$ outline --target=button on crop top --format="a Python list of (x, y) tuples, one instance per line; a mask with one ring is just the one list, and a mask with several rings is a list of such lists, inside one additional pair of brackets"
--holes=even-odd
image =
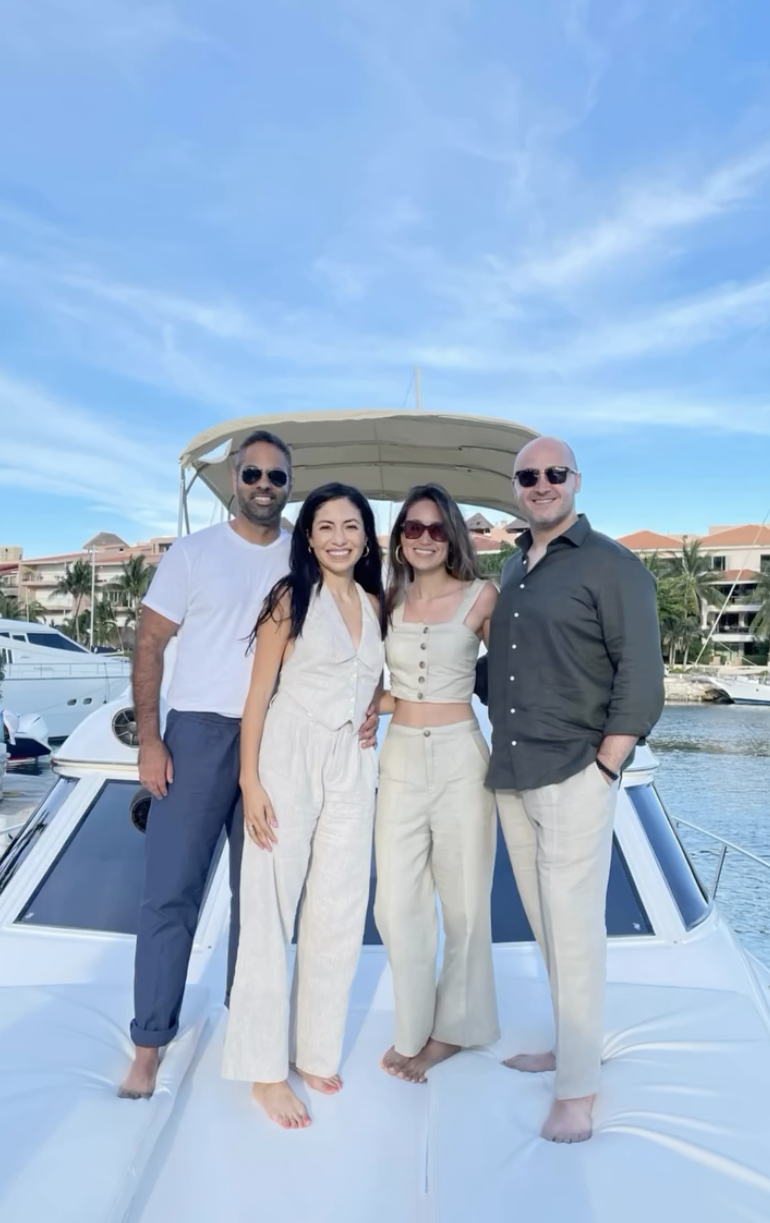
[(390, 675), (390, 690), (393, 696), (401, 700), (440, 703), (470, 702), (475, 686), (475, 671), (480, 645), (479, 637), (463, 622), (486, 584), (486, 579), (477, 579), (468, 585), (455, 614), (451, 620), (439, 623), (403, 622), (404, 606), (402, 602), (394, 611), (386, 640), (386, 659)]
[(336, 730), (349, 722), (357, 729), (362, 723), (383, 671), (384, 650), (379, 623), (369, 598), (361, 588), (357, 586), (362, 608), (362, 633), (357, 651), (332, 593), (322, 583), (312, 597), (302, 633), (295, 641), (293, 651), (283, 665), (280, 676), (278, 694), (287, 694), (313, 718), (329, 729)]

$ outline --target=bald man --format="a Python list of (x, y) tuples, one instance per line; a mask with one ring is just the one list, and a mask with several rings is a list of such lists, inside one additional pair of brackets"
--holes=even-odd
[(521, 899), (544, 959), (550, 982), (556, 1033), (555, 1053), (513, 1056), (504, 1064), (522, 1072), (555, 1070), (555, 1099), (541, 1135), (555, 1142), (577, 1142), (591, 1138), (593, 1105), (599, 1082), (603, 1034), (606, 963), (606, 897), (612, 849), (613, 821), (622, 768), (659, 719), (665, 697), (654, 577), (629, 550), (595, 531), (574, 506), (582, 481), (573, 451), (565, 442), (544, 436), (526, 445), (517, 456), (512, 480), (516, 509), (529, 525), (502, 571), (501, 592), (491, 623), (488, 676), (492, 750), (487, 786), (495, 791), (502, 827)]

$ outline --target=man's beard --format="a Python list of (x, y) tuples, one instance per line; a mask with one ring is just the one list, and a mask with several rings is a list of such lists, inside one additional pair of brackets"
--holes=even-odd
[(268, 505), (259, 505), (249, 496), (238, 493), (238, 504), (240, 512), (254, 525), (267, 527), (279, 525), (287, 498), (273, 494), (273, 499)]

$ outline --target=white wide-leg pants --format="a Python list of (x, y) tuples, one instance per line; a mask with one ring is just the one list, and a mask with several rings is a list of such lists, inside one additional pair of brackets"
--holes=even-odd
[(260, 1083), (284, 1081), (289, 1071), (289, 997), (287, 959), (299, 905), (294, 1010), (297, 1068), (327, 1078), (339, 1069), (350, 990), (361, 950), (370, 882), (376, 767), (374, 750), (360, 748), (357, 729), (350, 724), (335, 732), (323, 727), (286, 696), (277, 695), (267, 713), (258, 772), (275, 810), (277, 843), (269, 853), (246, 836), (241, 875), (241, 932), (224, 1054), (223, 1076)]
[(546, 964), (551, 989), (556, 1033), (556, 1097), (562, 1099), (586, 1097), (598, 1090), (603, 1038), (607, 935), (605, 914), (618, 783), (610, 784), (594, 763), (562, 783), (520, 792), (495, 792), (504, 836), (522, 903)]
[[(489, 751), (475, 721), (424, 730), (390, 724), (380, 755), (380, 778), (375, 826), (377, 880), (375, 920), (391, 963), (395, 1000), (395, 1050), (406, 1057), (418, 1054), (430, 1037), (464, 1047), (492, 1044), (499, 1036), (491, 943), (490, 899), (496, 846), (495, 798), (484, 787)], [(443, 963), (437, 986), (436, 965), (438, 943), (437, 892), (441, 903), (445, 940)]]

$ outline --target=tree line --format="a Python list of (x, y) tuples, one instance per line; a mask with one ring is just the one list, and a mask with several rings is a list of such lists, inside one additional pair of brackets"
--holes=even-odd
[[(720, 609), (724, 599), (714, 586), (720, 575), (712, 566), (709, 557), (703, 553), (700, 540), (685, 541), (679, 553), (672, 556), (655, 553), (643, 557), (642, 561), (657, 579), (657, 599), (662, 652), (671, 667), (680, 662), (685, 666), (700, 650), (709, 632), (703, 626), (706, 608)], [(767, 649), (770, 638), (770, 567), (763, 569), (757, 578), (756, 591), (751, 596), (751, 602), (760, 606), (751, 619), (750, 630)], [(498, 581), (504, 563), (516, 549), (514, 545), (502, 541), (499, 552), (479, 554), (481, 573)]]

